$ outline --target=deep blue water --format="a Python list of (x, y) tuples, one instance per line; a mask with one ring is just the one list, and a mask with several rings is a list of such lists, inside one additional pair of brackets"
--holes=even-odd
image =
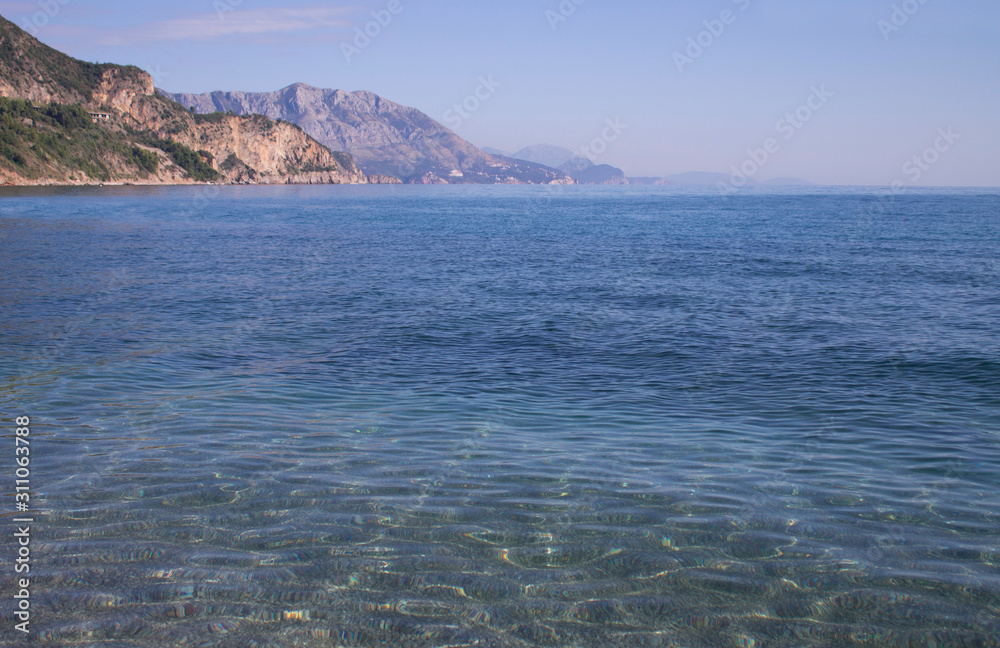
[[(281, 187), (5, 191), (0, 196), (0, 468), (3, 517), (13, 518), (14, 416), (32, 418), (33, 642), (53, 646), (358, 646), (971, 647), (1000, 646), (1000, 191), (929, 191), (888, 198), (874, 191), (815, 189), (724, 197), (659, 188)], [(23, 645), (11, 626), (14, 544), (1, 542), (3, 646)]]

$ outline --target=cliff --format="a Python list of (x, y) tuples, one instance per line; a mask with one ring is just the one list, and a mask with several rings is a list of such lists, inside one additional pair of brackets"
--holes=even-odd
[(573, 180), (563, 172), (534, 163), (492, 155), (479, 149), (419, 110), (397, 104), (367, 91), (350, 92), (316, 88), (303, 84), (295, 84), (273, 93), (217, 92), (196, 95), (161, 93), (198, 113), (230, 111), (236, 114), (259, 114), (296, 123), (327, 147), (352, 153), (365, 173), (391, 175), (410, 183), (572, 184)]
[(136, 67), (107, 64), (98, 65), (74, 59), (43, 44), (0, 16), (0, 128), (0, 182), (7, 184), (88, 184), (97, 182), (170, 183), (215, 182), (257, 184), (292, 183), (368, 183), (368, 179), (349, 154), (331, 152), (296, 125), (255, 115), (243, 117), (232, 114), (196, 115), (156, 92), (151, 76)]

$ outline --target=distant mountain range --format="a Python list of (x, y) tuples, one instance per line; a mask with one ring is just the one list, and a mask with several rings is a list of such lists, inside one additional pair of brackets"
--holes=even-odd
[(217, 91), (203, 94), (160, 93), (200, 114), (230, 112), (239, 115), (257, 114), (294, 123), (320, 142), (333, 150), (342, 150), (352, 154), (363, 171), (369, 174), (396, 177), (407, 183), (424, 184), (515, 184), (574, 184), (572, 178), (564, 172), (537, 163), (489, 154), (474, 146), (419, 110), (400, 105), (367, 91), (347, 92), (340, 90), (315, 88), (298, 82), (277, 92), (263, 93)]
[(625, 185), (629, 183), (624, 172), (620, 169), (606, 164), (598, 165), (586, 158), (577, 156), (572, 150), (549, 144), (541, 144), (524, 148), (515, 153), (506, 153), (497, 149), (485, 148), (483, 150), (493, 154), (509, 158), (531, 162), (560, 170), (570, 176), (579, 184), (608, 185)]
[[(624, 171), (606, 164), (598, 165), (586, 158), (579, 157), (569, 149), (549, 144), (540, 144), (526, 147), (514, 153), (507, 153), (498, 149), (484, 147), (484, 151), (496, 155), (533, 162), (561, 170), (569, 175), (580, 184), (615, 185), (708, 186), (716, 186), (720, 183), (729, 184), (732, 176), (723, 173), (691, 172), (660, 177), (627, 177)], [(748, 186), (807, 186), (813, 184), (799, 178), (780, 178), (767, 181), (749, 181)]]
[[(527, 147), (513, 154), (479, 149), (419, 110), (394, 103), (370, 92), (321, 89), (299, 83), (271, 93), (217, 92), (202, 94), (174, 94), (154, 88), (149, 74), (135, 67), (81, 62), (41, 43), (0, 16), (0, 182), (7, 184), (85, 184), (95, 182), (153, 183), (215, 182), (244, 183), (350, 183), (389, 182), (470, 184), (604, 184), (714, 185), (729, 179), (725, 174), (690, 173), (660, 178), (627, 178), (623, 170), (582, 157), (565, 148), (546, 144)], [(804, 185), (805, 181), (788, 178), (759, 184)]]

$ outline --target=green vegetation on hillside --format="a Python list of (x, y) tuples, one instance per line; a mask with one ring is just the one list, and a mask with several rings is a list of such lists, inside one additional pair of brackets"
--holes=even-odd
[(211, 123), (215, 124), (223, 122), (228, 119), (236, 116), (236, 114), (232, 112), (215, 112), (206, 114), (192, 113), (196, 124)]
[(154, 175), (158, 173), (159, 165), (159, 158), (154, 152), (143, 149), (137, 146), (133, 146), (131, 150), (132, 160), (138, 168), (147, 174)]
[(68, 131), (72, 131), (80, 129), (86, 129), (92, 127), (93, 121), (88, 112), (82, 106), (76, 105), (70, 105), (66, 106), (58, 104), (50, 104), (46, 109), (44, 114), (60, 126)]
[(212, 156), (206, 151), (196, 151), (173, 140), (162, 140), (151, 137), (147, 139), (148, 144), (169, 154), (174, 162), (186, 171), (191, 178), (200, 182), (214, 181), (220, 178), (219, 173), (211, 166)]
[(19, 75), (29, 75), (33, 78), (43, 78), (49, 87), (62, 88), (78, 93), (87, 103), (92, 100), (94, 91), (98, 86), (104, 74), (109, 70), (118, 70), (119, 74), (127, 78), (138, 79), (143, 73), (140, 69), (133, 66), (121, 66), (113, 64), (97, 64), (78, 60), (30, 38), (18, 27), (9, 21), (0, 17), (0, 65), (12, 79)]
[(54, 168), (70, 175), (79, 172), (96, 181), (108, 181), (113, 179), (112, 167), (135, 167), (139, 175), (147, 177), (158, 172), (160, 159), (156, 153), (137, 146), (124, 135), (95, 125), (86, 110), (79, 106), (66, 106), (55, 104), (37, 108), (27, 101), (0, 97), (0, 164), (11, 166), (26, 178), (32, 179), (46, 176)]
[[(340, 167), (342, 169), (350, 171), (356, 170), (356, 165), (353, 157), (349, 153), (343, 152), (331, 151), (332, 155), (336, 162)], [(297, 125), (296, 128), (300, 128)]]
[(107, 157), (106, 151), (123, 152), (124, 144), (119, 138), (102, 129), (95, 128), (89, 115), (80, 106), (61, 106), (53, 104), (38, 110), (28, 101), (0, 98), (0, 162), (12, 165), (27, 178), (40, 177), (46, 167), (57, 167), (72, 171), (79, 171), (96, 180), (106, 181), (111, 175), (102, 160)]
[[(231, 129), (255, 138), (263, 135), (272, 141), (264, 145), (282, 144), (274, 136), (279, 124), (262, 115), (238, 116), (230, 112), (195, 116), (179, 104), (152, 91), (151, 77), (137, 67), (82, 62), (43, 44), (0, 15), (0, 76), (6, 97), (0, 97), (0, 183), (126, 182), (153, 177), (157, 181), (173, 181), (185, 174), (197, 183), (222, 180), (211, 152), (190, 149), (187, 145), (226, 150), (227, 141), (235, 145)], [(229, 158), (218, 167), (226, 176), (249, 182), (259, 177), (260, 173), (227, 151)], [(314, 162), (307, 169), (338, 171), (335, 166), (320, 169)], [(109, 113), (108, 117), (91, 118), (94, 112)], [(355, 168), (349, 156), (344, 168)], [(123, 112), (121, 100), (131, 101)], [(30, 100), (47, 102), (38, 107)]]
[(229, 155), (227, 159), (220, 164), (220, 169), (224, 172), (236, 172), (243, 176), (245, 180), (255, 180), (258, 176), (257, 171), (249, 166), (234, 153)]

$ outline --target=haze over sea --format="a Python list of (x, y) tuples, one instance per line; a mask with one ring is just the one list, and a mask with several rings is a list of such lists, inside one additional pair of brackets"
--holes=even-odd
[[(0, 412), (6, 456), (13, 457), (13, 417), (32, 417), (33, 557), (32, 631), (37, 646), (371, 646), (974, 647), (1000, 646), (1000, 190), (920, 190), (893, 197), (868, 189), (759, 190), (728, 196), (659, 187), (403, 187), (118, 188), (4, 190), (0, 197), (0, 349)], [(13, 592), (13, 570), (2, 569), (3, 592)], [(10, 623), (14, 602), (6, 596), (0, 614)], [(23, 645), (6, 632), (0, 646)]]

